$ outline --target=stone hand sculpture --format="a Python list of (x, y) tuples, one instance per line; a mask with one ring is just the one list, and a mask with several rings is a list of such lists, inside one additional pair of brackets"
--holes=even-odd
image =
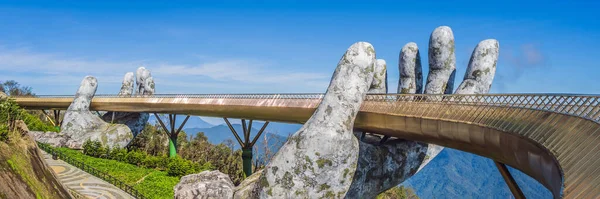
[[(66, 111), (61, 128), (61, 133), (80, 144), (89, 139), (101, 141), (104, 144), (113, 147), (115, 146), (124, 147), (130, 142), (133, 137), (131, 131), (127, 126), (118, 124), (110, 124), (105, 122), (89, 110), (92, 99), (97, 89), (97, 79), (91, 76), (86, 76), (82, 81), (73, 101)], [(71, 146), (75, 146), (73, 143)]]
[[(373, 198), (382, 192), (401, 183), (415, 174), (433, 159), (443, 148), (442, 146), (398, 139), (393, 139), (382, 144), (379, 137), (366, 134), (360, 142), (360, 150), (358, 164), (351, 188), (345, 198)], [(442, 26), (435, 29), (430, 38), (429, 47), (429, 64), (430, 68), (424, 94), (448, 94), (452, 92), (455, 70), (454, 41), (453, 34), (450, 28), (446, 26)], [(459, 94), (483, 94), (488, 92), (491, 86), (495, 72), (499, 51), (498, 41), (489, 38), (479, 43), (473, 52), (463, 81), (455, 92)], [(398, 88), (398, 93), (411, 94), (420, 94), (423, 89), (422, 84), (423, 78), (419, 51), (417, 45), (411, 42), (405, 45), (401, 50), (399, 63), (400, 77)], [(377, 93), (382, 93), (383, 86), (370, 88)], [(373, 82), (381, 81), (374, 78)], [(357, 137), (363, 135), (355, 133)]]
[[(129, 72), (125, 74), (122, 85), (121, 89), (118, 95), (125, 97), (131, 97), (134, 93), (134, 78), (135, 80), (135, 84), (137, 87), (135, 94), (139, 96), (145, 96), (154, 94), (155, 90), (154, 81), (149, 70), (144, 67), (139, 67), (136, 72), (137, 76), (135, 78), (133, 72)], [(149, 119), (149, 113), (140, 113), (118, 112), (106, 112), (102, 117), (103, 120), (107, 122), (120, 124), (124, 124), (128, 126), (133, 134), (134, 139), (142, 131), (145, 125)]]
[[(234, 198), (373, 198), (391, 187), (396, 186), (416, 173), (444, 148), (436, 145), (398, 139), (385, 140), (375, 135), (366, 135), (353, 129), (354, 120), (366, 93), (387, 93), (387, 80), (386, 61), (376, 58), (372, 45), (364, 42), (358, 42), (350, 47), (339, 62), (323, 100), (312, 116), (299, 131), (292, 135), (263, 170), (251, 175), (235, 189)], [(398, 93), (418, 93), (433, 94), (452, 93), (455, 73), (454, 39), (450, 27), (443, 26), (435, 29), (430, 38), (429, 59), (430, 71), (427, 78), (427, 83), (424, 88), (419, 50), (415, 43), (409, 43), (401, 49), (399, 67), (401, 76), (398, 88)], [(474, 50), (463, 80), (455, 93), (462, 94), (488, 93), (494, 76), (499, 49), (497, 40), (490, 39), (480, 42)]]

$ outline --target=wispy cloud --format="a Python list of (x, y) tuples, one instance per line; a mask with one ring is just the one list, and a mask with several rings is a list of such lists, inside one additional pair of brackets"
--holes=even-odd
[(56, 53), (42, 53), (23, 48), (19, 49), (8, 49), (0, 47), (0, 71), (5, 75), (0, 75), (0, 80), (16, 79), (24, 85), (49, 86), (53, 84), (70, 85), (78, 85), (82, 78), (88, 74), (97, 77), (100, 85), (105, 84), (118, 87), (125, 73), (131, 71), (142, 65), (149, 69), (154, 77), (158, 88), (163, 90), (158, 93), (166, 93), (171, 90), (182, 91), (181, 87), (223, 89), (223, 92), (239, 92), (238, 90), (244, 88), (258, 90), (262, 92), (267, 92), (274, 88), (278, 92), (285, 90), (289, 92), (305, 92), (309, 91), (316, 92), (324, 90), (329, 82), (330, 74), (314, 72), (291, 72), (279, 69), (269, 62), (246, 59), (232, 59), (212, 60), (208, 62), (197, 64), (172, 64), (167, 61), (153, 62), (142, 60), (128, 60), (122, 61), (100, 60), (67, 56)]
[(500, 49), (500, 61), (505, 68), (498, 68), (495, 78), (494, 84), (499, 92), (505, 92), (507, 86), (517, 81), (518, 80), (529, 71), (544, 67), (551, 67), (551, 63), (548, 57), (544, 55), (539, 45), (528, 43), (520, 46), (516, 49), (512, 48)]
[(504, 57), (511, 65), (517, 68), (522, 69), (538, 67), (543, 66), (547, 63), (547, 59), (542, 53), (538, 46), (531, 44), (523, 44), (515, 53), (509, 49), (508, 50)]

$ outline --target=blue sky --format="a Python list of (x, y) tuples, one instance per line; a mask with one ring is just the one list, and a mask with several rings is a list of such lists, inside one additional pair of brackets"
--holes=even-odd
[(429, 35), (437, 26), (446, 25), (451, 27), (455, 37), (458, 74), (456, 84), (460, 84), (472, 50), (482, 40), (495, 37), (500, 43), (500, 56), (492, 93), (600, 93), (599, 66), (600, 26), (597, 1), (498, 1), (457, 1), (429, 2), (371, 1), (367, 2), (339, 1), (261, 1), (254, 3), (248, 1), (198, 2), (100, 1), (96, 3), (80, 1), (0, 1), (0, 81), (12, 79), (29, 86), (38, 94), (74, 94), (84, 75), (95, 75), (99, 81), (98, 94), (117, 93), (124, 74), (142, 65), (151, 70), (156, 82), (157, 93), (259, 93), (282, 92), (324, 92), (338, 61), (348, 47), (359, 40), (373, 43), (378, 57), (387, 60), (390, 91), (396, 91), (398, 80), (398, 55), (402, 46), (409, 42), (415, 42), (419, 45), (425, 73), (428, 67), (427, 50)]

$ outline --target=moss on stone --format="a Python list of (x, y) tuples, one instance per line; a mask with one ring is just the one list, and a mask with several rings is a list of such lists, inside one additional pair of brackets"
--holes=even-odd
[(312, 164), (312, 161), (309, 156), (305, 156), (305, 159), (307, 163)]
[(345, 170), (344, 168), (343, 178), (345, 179), (346, 178), (348, 173), (349, 173), (349, 169), (347, 167)]
[(281, 182), (284, 188), (289, 189), (293, 187), (295, 185), (293, 181), (293, 177), (291, 173), (290, 172), (286, 172), (283, 177)]
[(269, 182), (268, 181), (264, 175), (262, 175), (260, 179), (260, 186), (263, 187), (267, 187), (269, 186)]
[(319, 168), (323, 168), (325, 165), (330, 166), (332, 166), (332, 161), (328, 159), (323, 158), (319, 158), (316, 162)]
[(318, 191), (319, 192), (329, 189), (331, 187), (326, 183), (322, 184), (321, 184)]
[(408, 94), (410, 91), (410, 89), (408, 88), (402, 88), (401, 90), (401, 94)]
[(367, 55), (372, 56), (375, 52), (373, 47), (372, 46), (368, 46), (366, 50), (367, 50), (366, 53), (367, 51)]
[(332, 111), (332, 107), (328, 105), (325, 111), (326, 114), (329, 115), (330, 115)]
[(335, 193), (332, 191), (327, 191), (325, 195), (320, 198), (335, 198)]

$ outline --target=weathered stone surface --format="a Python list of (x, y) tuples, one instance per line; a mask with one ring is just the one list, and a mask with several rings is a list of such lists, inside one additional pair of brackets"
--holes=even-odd
[(292, 135), (287, 142), (283, 145), (264, 170), (260, 180), (260, 198), (308, 198), (333, 197), (340, 198), (345, 196), (350, 186), (356, 167), (359, 149), (359, 144), (352, 132), (355, 117), (368, 90), (372, 79), (375, 62), (375, 51), (369, 43), (363, 42), (357, 42), (350, 47), (339, 62), (323, 100), (312, 116), (299, 131)]
[(134, 90), (134, 76), (133, 72), (129, 72), (125, 74), (122, 84), (121, 89), (118, 95), (121, 96), (130, 96), (133, 94)]
[[(401, 183), (415, 174), (419, 171), (441, 152), (443, 147), (436, 145), (398, 139), (387, 141), (382, 145), (378, 145), (381, 138), (375, 135), (366, 134), (364, 140), (360, 141), (360, 150), (357, 168), (352, 185), (345, 198), (374, 198), (380, 193), (388, 189)], [(463, 94), (484, 93), (488, 93), (495, 71), (495, 64), (497, 59), (498, 49), (497, 41), (493, 40), (485, 40), (478, 45), (473, 54), (465, 78), (457, 92)], [(401, 75), (398, 92), (401, 93), (420, 93), (420, 91), (414, 87), (403, 85), (416, 85), (420, 84), (421, 79), (415, 80), (415, 67), (420, 67), (420, 65), (406, 62), (411, 60), (418, 52), (415, 44), (408, 43), (403, 49), (400, 56), (400, 73)], [(454, 78), (454, 73), (447, 73), (444, 75), (430, 73), (428, 77), (434, 82), (440, 82), (435, 78), (447, 79), (452, 82)], [(488, 72), (479, 74), (478, 70)], [(360, 138), (360, 133), (356, 132), (355, 135)], [(441, 88), (436, 94), (441, 94)], [(412, 61), (416, 62), (416, 57)], [(405, 84), (401, 81), (407, 81)]]
[(151, 74), (149, 70), (148, 70), (144, 67), (139, 67), (136, 71), (136, 76), (137, 92), (135, 92), (139, 95), (143, 95), (147, 94), (146, 91), (147, 87), (146, 86), (146, 79), (150, 78), (151, 76)]
[(143, 95), (150, 95), (154, 94), (155, 90), (155, 84), (153, 78), (151, 76), (146, 79), (145, 78), (144, 85), (144, 89)]
[(260, 188), (258, 183), (263, 171), (264, 170), (259, 170), (250, 176), (246, 178), (243, 182), (234, 189), (235, 193), (234, 194), (234, 199), (252, 199), (259, 198), (259, 194)]
[[(362, 132), (355, 131), (354, 135), (359, 139), (359, 152), (357, 168), (350, 187), (345, 198), (374, 198), (380, 193), (392, 187), (397, 185), (416, 173), (417, 169), (425, 157), (427, 149), (427, 145), (422, 143), (411, 141), (400, 140), (393, 138), (381, 145), (379, 143), (382, 137), (366, 133), (362, 139)], [(375, 93), (388, 93), (384, 90), (376, 90), (376, 88), (382, 88), (386, 87), (379, 84), (372, 84), (370, 89)], [(384, 68), (376, 68), (375, 74), (382, 73), (387, 73)]]
[(72, 139), (78, 142), (82, 143), (89, 139), (92, 140), (100, 140), (104, 145), (113, 146), (125, 147), (133, 137), (131, 131), (127, 126), (119, 124), (108, 124), (101, 119), (95, 114), (89, 111), (90, 104), (97, 88), (97, 79), (91, 76), (86, 76), (82, 82), (77, 92), (73, 101), (66, 111), (61, 128), (61, 133), (67, 135)]
[(422, 93), (423, 85), (423, 78), (420, 54), (417, 44), (413, 42), (410, 42), (403, 47), (400, 54), (399, 59), (399, 63), (400, 79), (398, 87), (398, 93), (412, 94), (417, 93), (419, 94)]
[[(114, 112), (108, 112), (102, 116), (103, 120), (110, 123), (123, 124), (127, 125), (135, 138), (143, 129), (149, 118), (149, 114), (147, 113)], [(137, 87), (136, 91), (136, 95), (141, 96), (150, 95), (154, 94), (155, 90), (154, 80), (151, 76), (150, 71), (143, 67), (139, 67), (136, 72), (139, 76), (135, 77)], [(133, 74), (134, 73), (130, 72), (125, 75), (119, 96), (131, 96), (133, 92), (134, 88), (134, 79)]]
[(0, 99), (8, 97), (4, 92), (0, 92)]
[(174, 199), (226, 199), (233, 198), (234, 190), (234, 186), (228, 175), (227, 175), (216, 170), (212, 171), (204, 171), (200, 173), (183, 176), (178, 184), (174, 188)]
[(55, 132), (47, 132), (33, 131), (29, 131), (29, 135), (37, 141), (39, 142), (48, 144), (55, 147), (66, 147), (74, 149), (81, 149), (82, 147), (83, 142), (79, 142), (70, 138), (70, 136), (64, 134), (60, 134)]
[(441, 26), (434, 30), (430, 37), (429, 44), (428, 58), (429, 62), (429, 72), (425, 89), (425, 94), (451, 94), (453, 90), (454, 74), (456, 69), (455, 62), (455, 51), (453, 33), (449, 26)]
[(477, 45), (472, 54), (463, 80), (456, 92), (458, 94), (481, 94), (488, 93), (495, 75), (497, 61), (499, 54), (499, 44), (497, 40), (493, 39), (488, 39), (483, 41), (482, 41)]
[(386, 61), (382, 59), (378, 59), (377, 58), (376, 63), (374, 70), (374, 76), (369, 90), (368, 93), (383, 93), (383, 94), (387, 93), (387, 70)]
[[(392, 138), (380, 146), (378, 143), (380, 139), (378, 136), (366, 134), (364, 140), (360, 142), (360, 151), (358, 159), (358, 165), (353, 180), (352, 185), (348, 191), (346, 198), (374, 198), (381, 193), (401, 183), (415, 174), (422, 162), (425, 158), (427, 149), (427, 145), (419, 142), (410, 141)], [(361, 135), (355, 132), (356, 136)]]

